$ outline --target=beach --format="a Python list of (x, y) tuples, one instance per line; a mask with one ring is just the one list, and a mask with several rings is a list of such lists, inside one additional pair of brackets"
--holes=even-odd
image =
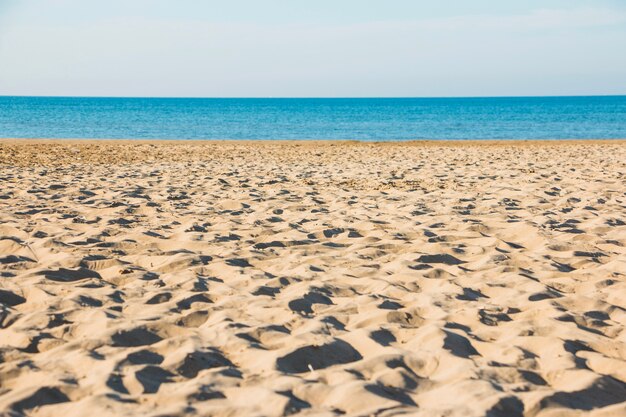
[(439, 141), (378, 143), (318, 141), (232, 141), (12, 140), (0, 140), (0, 415), (5, 416), (360, 416), (491, 417), (626, 416), (626, 141)]

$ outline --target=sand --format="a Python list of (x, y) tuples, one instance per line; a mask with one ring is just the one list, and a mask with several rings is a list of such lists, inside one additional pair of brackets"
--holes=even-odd
[(626, 142), (477, 142), (369, 144), (345, 142), (218, 142), (34, 141), (0, 140), (0, 416), (31, 416), (365, 416), (626, 416)]

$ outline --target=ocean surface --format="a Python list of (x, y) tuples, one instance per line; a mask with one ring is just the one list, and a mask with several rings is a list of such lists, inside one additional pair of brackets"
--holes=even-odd
[(0, 138), (87, 138), (142, 139), (346, 139), (385, 141), (421, 139), (595, 139), (626, 138), (626, 95), (595, 97), (456, 98), (384, 98), (362, 99), (201, 99), (0, 97)]

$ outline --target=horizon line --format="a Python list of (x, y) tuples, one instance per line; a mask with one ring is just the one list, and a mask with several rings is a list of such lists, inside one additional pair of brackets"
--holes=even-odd
[(0, 94), (0, 98), (73, 98), (80, 99), (84, 98), (89, 99), (175, 99), (226, 100), (230, 99), (235, 100), (261, 100), (265, 99), (288, 100), (314, 100), (318, 99), (331, 100), (335, 99), (339, 100), (378, 99), (495, 99), (518, 98), (582, 98), (605, 97), (626, 97), (626, 93), (621, 94), (591, 94), (587, 95), (583, 94), (549, 95), (506, 95), (464, 96), (120, 96), (80, 95), (6, 95)]

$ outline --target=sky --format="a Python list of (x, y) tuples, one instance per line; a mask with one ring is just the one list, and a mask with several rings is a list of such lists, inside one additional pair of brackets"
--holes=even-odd
[(432, 97), (564, 95), (626, 95), (626, 0), (203, 0), (0, 0), (0, 95), (186, 97)]

